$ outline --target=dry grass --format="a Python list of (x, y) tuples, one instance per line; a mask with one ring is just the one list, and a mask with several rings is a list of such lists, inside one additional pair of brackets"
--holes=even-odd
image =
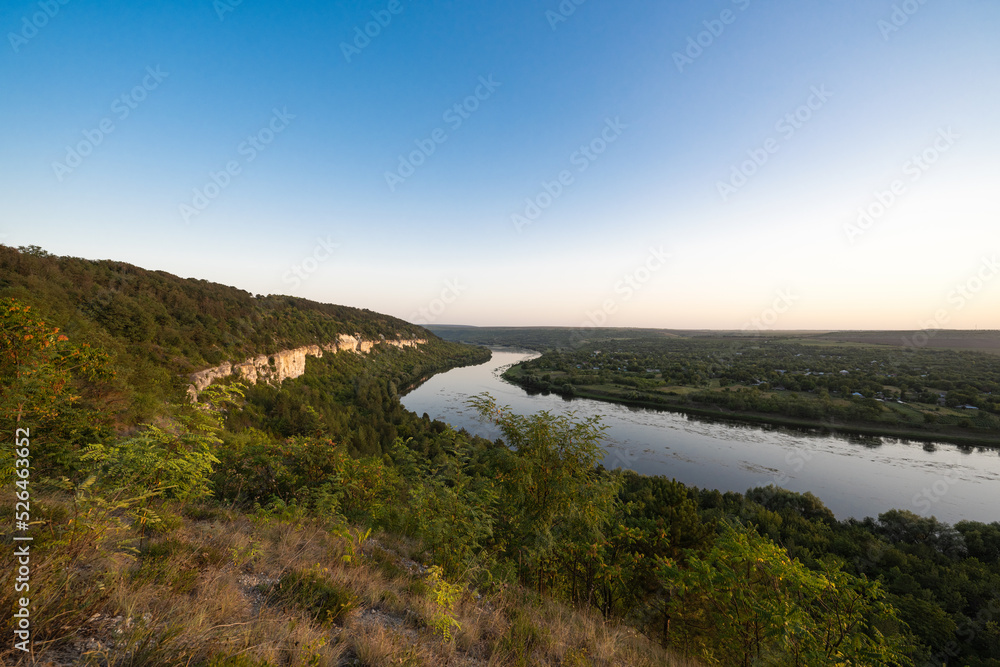
[[(460, 627), (448, 643), (430, 626), (437, 609), (428, 594), (424, 567), (413, 559), (423, 550), (413, 541), (381, 534), (365, 543), (364, 556), (345, 563), (346, 542), (315, 521), (259, 519), (224, 510), (165, 508), (167, 528), (138, 544), (126, 526), (77, 535), (78, 559), (67, 561), (67, 547), (49, 548), (39, 538), (32, 573), (33, 601), (42, 605), (35, 612), (35, 664), (149, 667), (191, 666), (234, 667), (373, 665), (513, 665), (636, 666), (685, 665), (631, 629), (606, 622), (600, 617), (516, 590), (482, 598), (466, 590), (453, 614)], [(351, 610), (332, 622), (315, 590), (351, 597)], [(50, 534), (58, 537), (57, 524), (66, 522), (66, 499), (36, 496), (51, 519)], [(0, 649), (1, 664), (31, 664), (8, 647)], [(12, 609), (13, 585), (0, 580), (0, 605)], [(304, 578), (316, 584), (313, 589), (286, 584)]]
[(404, 665), (418, 666), (439, 664), (431, 651), (417, 643), (411, 638), (393, 629), (376, 624), (355, 626), (348, 628), (352, 635), (351, 644), (354, 655), (360, 663), (369, 667), (384, 667)]

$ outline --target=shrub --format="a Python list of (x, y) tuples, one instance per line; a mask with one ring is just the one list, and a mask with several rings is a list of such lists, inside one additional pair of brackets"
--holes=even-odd
[(304, 571), (294, 570), (283, 575), (277, 584), (265, 588), (264, 592), (270, 595), (274, 595), (279, 603), (295, 606), (310, 613), (318, 624), (328, 626), (342, 622), (357, 605), (357, 598), (349, 589), (328, 579), (328, 569), (315, 566)]

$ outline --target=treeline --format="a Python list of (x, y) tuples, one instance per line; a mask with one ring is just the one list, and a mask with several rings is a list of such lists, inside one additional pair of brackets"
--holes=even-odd
[(655, 341), (677, 335), (663, 330), (650, 329), (589, 327), (582, 328), (562, 327), (482, 327), (451, 325), (430, 325), (426, 327), (445, 340), (476, 345), (516, 347), (540, 351), (561, 350), (574, 350), (586, 343), (632, 339), (646, 339)]
[(746, 339), (662, 338), (658, 340), (625, 339), (589, 344), (571, 352), (551, 352), (524, 364), (524, 368), (540, 372), (557, 370), (600, 382), (611, 380), (652, 380), (645, 387), (676, 385), (698, 387), (713, 384), (717, 386), (761, 386), (803, 392), (825, 391), (844, 396), (860, 393), (867, 397), (894, 398), (936, 404), (942, 393), (948, 406), (967, 404), (1000, 413), (1000, 356), (981, 352), (941, 350), (910, 350), (873, 346), (814, 345), (775, 338)]
[(702, 338), (621, 339), (583, 345), (574, 351), (551, 351), (506, 371), (506, 378), (529, 389), (677, 408), (699, 406), (726, 411), (778, 416), (824, 424), (867, 424), (884, 429), (897, 428), (991, 439), (1000, 438), (1000, 355), (944, 350), (903, 351), (897, 348), (806, 344), (778, 338), (718, 339)]
[(396, 318), (366, 310), (321, 303), (295, 297), (254, 295), (243, 290), (203, 280), (185, 279), (160, 271), (151, 271), (121, 262), (53, 256), (38, 247), (12, 248), (0, 245), (0, 296), (23, 300), (53, 320), (63, 322), (69, 334), (79, 329), (90, 337), (102, 330), (112, 337), (141, 348), (156, 360), (178, 365), (177, 372), (212, 365), (225, 360), (240, 360), (253, 355), (334, 340), (338, 334), (356, 334), (366, 338), (391, 337), (427, 337), (427, 330)]

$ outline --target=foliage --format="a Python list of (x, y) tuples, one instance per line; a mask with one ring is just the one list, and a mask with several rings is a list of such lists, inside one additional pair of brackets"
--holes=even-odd
[(378, 523), (389, 512), (396, 497), (398, 473), (381, 459), (372, 457), (356, 458), (328, 439), (299, 437), (277, 442), (260, 431), (250, 429), (240, 434), (224, 434), (222, 443), (216, 448), (220, 462), (212, 476), (212, 482), (221, 498), (246, 504), (271, 502), (278, 499), (287, 504), (297, 499), (318, 515), (325, 516), (335, 523), (348, 521)]
[[(402, 530), (408, 534), (421, 537), (435, 553), (437, 561), (452, 573), (471, 563), (476, 556), (491, 545), (498, 511), (499, 495), (492, 480), (468, 472), (475, 465), (468, 452), (446, 446), (445, 453), (434, 463), (421, 460), (406, 444), (398, 441), (391, 454), (397, 467), (408, 481), (405, 512), (398, 518)], [(458, 435), (449, 430), (445, 435), (458, 441)]]
[(349, 527), (338, 527), (330, 532), (343, 539), (344, 553), (340, 559), (347, 565), (356, 564), (362, 555), (364, 545), (368, 540), (371, 534), (371, 528), (364, 530), (360, 528), (356, 528), (352, 531)]
[(603, 428), (596, 419), (576, 420), (573, 415), (554, 415), (545, 411), (529, 416), (516, 415), (508, 407), (499, 407), (491, 396), (483, 395), (469, 400), (482, 417), (499, 426), (509, 449), (498, 457), (497, 480), (500, 493), (498, 524), (501, 537), (500, 546), (508, 557), (518, 560), (522, 581), (535, 580), (539, 592), (544, 591), (546, 579), (564, 576), (558, 569), (563, 550), (589, 551), (588, 547), (604, 539), (604, 533), (615, 513), (620, 480), (615, 476), (599, 472), (596, 467), (603, 457), (600, 441)]
[[(36, 469), (52, 475), (55, 465), (72, 465), (73, 447), (80, 437), (92, 432), (86, 416), (74, 407), (81, 399), (81, 381), (99, 382), (111, 376), (107, 356), (86, 344), (76, 345), (56, 327), (49, 325), (29, 306), (8, 298), (0, 298), (0, 428), (5, 433), (13, 433), (17, 427), (35, 429), (33, 463)], [(0, 481), (7, 482), (12, 468), (6, 464), (12, 454), (10, 448), (4, 448), (0, 463), (6, 473)], [(48, 448), (37, 447), (47, 440)]]
[[(135, 536), (172, 523), (161, 501), (182, 504), (212, 495), (263, 528), (280, 522), (284, 531), (317, 524), (340, 536), (335, 556), (347, 555), (352, 574), (364, 567), (359, 550), (376, 528), (412, 537), (413, 557), (440, 565), (438, 579), (423, 585), (453, 620), (456, 594), (467, 585), (499, 592), (518, 579), (540, 596), (559, 598), (639, 628), (648, 636), (727, 664), (960, 664), (995, 667), (1000, 650), (1000, 524), (961, 522), (954, 527), (904, 511), (869, 519), (838, 521), (817, 497), (770, 487), (740, 494), (693, 488), (673, 480), (602, 470), (601, 424), (570, 415), (516, 415), (484, 395), (472, 402), (482, 417), (501, 427), (503, 441), (491, 442), (402, 409), (398, 395), (437, 370), (485, 359), (486, 351), (442, 342), (416, 327), (371, 313), (280, 297), (258, 297), (201, 281), (188, 281), (111, 262), (93, 262), (0, 248), (0, 296), (17, 296), (33, 308), (9, 301), (0, 338), (3, 415), (44, 421), (47, 438), (35, 461), (49, 477), (61, 476), (70, 518), (38, 546), (55, 584), (36, 612), (81, 625), (105, 596), (101, 589), (79, 587), (81, 571), (111, 554), (135, 553)], [(996, 377), (994, 361), (961, 353), (885, 355), (868, 348), (784, 340), (693, 340), (619, 332), (587, 348), (566, 331), (564, 351), (526, 364), (521, 377), (564, 393), (586, 391), (595, 377), (620, 396), (657, 397), (688, 407), (691, 394), (707, 406), (794, 409), (807, 418), (850, 415), (915, 425), (920, 411), (936, 416), (925, 429), (954, 428), (962, 418), (973, 432), (989, 433)], [(338, 333), (393, 336), (409, 333), (430, 338), (423, 348), (309, 358), (306, 375), (277, 386), (211, 388), (197, 405), (178, 404), (186, 373), (204, 365), (318, 341)], [(281, 602), (310, 612), (321, 624), (344, 616), (353, 602), (326, 571), (299, 567), (273, 592)], [(506, 636), (511, 654), (530, 660), (531, 647), (548, 641), (533, 620), (514, 613)], [(257, 544), (244, 542), (218, 550), (244, 567), (260, 561)], [(855, 381), (880, 383), (884, 401), (843, 397)], [(192, 569), (158, 584), (189, 592), (199, 583)], [(982, 405), (977, 422), (947, 404), (951, 399)], [(936, 394), (918, 408), (887, 407), (895, 395), (909, 403)], [(140, 543), (141, 567), (154, 567), (153, 549)], [(40, 627), (40, 637), (57, 637), (63, 631), (55, 623)]]
[(435, 606), (435, 612), (432, 617), (430, 623), (435, 632), (441, 635), (446, 642), (450, 642), (452, 638), (452, 629), (461, 630), (461, 625), (454, 617), (455, 606), (464, 591), (464, 587), (458, 584), (449, 583), (444, 577), (443, 569), (438, 566), (428, 567), (427, 578), (430, 583), (429, 597)]
[(357, 605), (357, 598), (348, 588), (331, 580), (329, 576), (329, 569), (317, 565), (302, 571), (293, 570), (284, 574), (276, 584), (270, 587), (264, 587), (266, 594), (272, 595), (281, 603), (295, 606), (307, 611), (317, 623), (326, 626), (341, 622)]
[(887, 639), (878, 628), (896, 624), (896, 609), (884, 602), (885, 594), (877, 583), (859, 579), (830, 566), (821, 572), (809, 570), (778, 546), (752, 531), (727, 527), (720, 533), (713, 548), (705, 555), (690, 554), (684, 567), (666, 558), (660, 562), (659, 572), (670, 592), (667, 608), (671, 617), (669, 640), (691, 648), (712, 664), (865, 665), (905, 664), (898, 639)]
[(184, 501), (196, 500), (211, 495), (210, 478), (213, 464), (220, 463), (213, 452), (221, 440), (218, 435), (222, 427), (221, 411), (224, 405), (231, 405), (240, 392), (238, 386), (212, 387), (200, 404), (179, 407), (175, 428), (168, 430), (152, 425), (136, 436), (122, 440), (111, 445), (95, 444), (88, 446), (81, 459), (93, 463), (99, 486), (107, 493), (115, 493), (117, 489), (142, 488), (154, 495), (166, 493), (171, 497)]

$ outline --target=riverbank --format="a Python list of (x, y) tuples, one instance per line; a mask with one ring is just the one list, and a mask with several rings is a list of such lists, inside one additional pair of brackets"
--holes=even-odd
[[(880, 437), (921, 442), (942, 442), (964, 446), (988, 447), (1000, 450), (1000, 433), (992, 435), (962, 433), (954, 430), (904, 429), (863, 422), (833, 422), (805, 419), (778, 414), (730, 410), (711, 405), (685, 402), (666, 396), (656, 396), (656, 400), (644, 397), (628, 397), (576, 385), (572, 385), (572, 392), (561, 391), (554, 387), (545, 391), (567, 398), (584, 398), (627, 406), (659, 410), (716, 420), (754, 425), (763, 425), (804, 430), (824, 435), (852, 435), (870, 437)], [(504, 374), (504, 379), (528, 391), (539, 392), (538, 388), (525, 381), (515, 365)]]

